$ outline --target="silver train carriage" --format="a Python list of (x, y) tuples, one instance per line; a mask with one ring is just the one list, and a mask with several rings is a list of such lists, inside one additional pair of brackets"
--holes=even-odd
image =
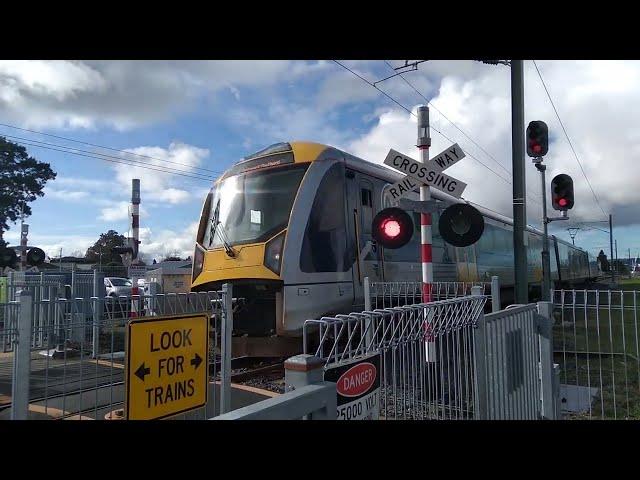
[[(227, 170), (214, 184), (203, 206), (195, 247), (192, 280), (192, 291), (215, 289), (225, 282), (234, 284), (234, 297), (243, 299), (234, 315), (234, 332), (252, 338), (298, 338), (305, 319), (363, 310), (363, 277), (368, 276), (372, 282), (421, 281), (419, 214), (414, 214), (415, 233), (408, 245), (396, 250), (376, 248), (372, 238), (371, 226), (374, 215), (390, 203), (383, 190), (386, 185), (399, 181), (402, 176), (383, 166), (366, 161), (330, 146), (307, 142), (292, 142), (273, 145), (242, 160)], [(433, 256), (435, 281), (489, 281), (494, 274), (500, 277), (504, 302), (511, 302), (514, 280), (512, 234), (512, 220), (475, 204), (486, 220), (482, 238), (471, 247), (457, 248), (445, 243), (438, 231), (438, 213), (433, 213)], [(591, 277), (587, 252), (550, 236), (552, 279), (557, 283), (572, 284), (584, 282)], [(542, 277), (541, 253), (542, 239), (540, 230), (527, 228), (529, 282), (532, 295), (539, 291)], [(432, 197), (446, 206), (454, 202), (464, 202), (432, 188)]]

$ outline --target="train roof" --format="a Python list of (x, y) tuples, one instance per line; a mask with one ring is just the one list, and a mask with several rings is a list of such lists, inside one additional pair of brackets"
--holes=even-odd
[[(303, 141), (292, 141), (274, 144), (264, 149), (246, 157), (236, 165), (255, 159), (262, 158), (274, 155), (292, 152), (294, 163), (308, 163), (317, 160), (321, 155), (329, 150), (341, 153), (348, 167), (392, 183), (400, 181), (405, 176), (381, 164), (368, 161), (332, 146), (315, 142)], [(467, 203), (478, 209), (486, 217), (513, 226), (513, 219), (475, 203), (464, 199), (459, 199), (436, 189), (431, 189), (432, 197), (447, 203)], [(525, 230), (542, 236), (542, 231), (528, 224)], [(554, 236), (558, 242), (579, 250), (586, 251)]]

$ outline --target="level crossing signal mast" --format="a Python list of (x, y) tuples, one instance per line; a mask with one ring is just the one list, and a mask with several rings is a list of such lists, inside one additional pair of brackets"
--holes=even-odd
[[(457, 247), (465, 247), (476, 243), (480, 238), (484, 229), (484, 218), (477, 209), (467, 204), (454, 204), (445, 209), (440, 216), (439, 225), (440, 234), (446, 242)], [(395, 207), (390, 207), (382, 210), (375, 216), (372, 222), (372, 234), (375, 240), (384, 248), (393, 249), (403, 248), (411, 239), (414, 231), (414, 224), (409, 214), (401, 208)], [(429, 202), (406, 202), (415, 206), (416, 211), (432, 211), (438, 208), (433, 201)]]
[[(18, 255), (13, 247), (0, 247), (0, 269), (7, 267), (12, 269), (16, 269), (19, 263), (19, 259)], [(44, 251), (37, 247), (28, 247), (26, 258), (27, 266), (39, 266), (45, 261), (46, 255)]]
[(566, 211), (574, 207), (574, 195), (573, 182), (571, 176), (564, 174), (559, 174), (551, 181), (551, 188), (552, 206), (555, 210)]

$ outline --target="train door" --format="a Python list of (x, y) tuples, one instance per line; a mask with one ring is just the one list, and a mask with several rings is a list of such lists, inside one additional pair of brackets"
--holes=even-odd
[(472, 245), (468, 247), (456, 247), (455, 251), (457, 267), (458, 271), (457, 274), (458, 281), (470, 282), (474, 281), (478, 281), (478, 270), (475, 245)]
[(353, 269), (354, 303), (358, 304), (363, 303), (364, 294), (363, 289), (363, 278), (368, 276), (371, 282), (382, 281), (382, 268), (379, 248), (374, 248), (371, 229), (371, 225), (374, 215), (380, 209), (374, 194), (375, 190), (372, 182), (360, 173), (351, 170), (347, 170), (346, 194), (347, 198), (348, 219), (350, 244), (355, 246), (355, 261)]

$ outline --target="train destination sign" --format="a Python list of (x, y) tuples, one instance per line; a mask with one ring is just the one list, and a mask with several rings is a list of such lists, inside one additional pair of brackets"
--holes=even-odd
[(457, 198), (461, 196), (466, 187), (465, 183), (442, 173), (445, 169), (453, 165), (466, 156), (456, 143), (424, 164), (391, 149), (383, 163), (407, 175), (403, 179), (387, 189), (393, 200), (399, 199), (421, 185), (424, 184), (442, 191)]
[(127, 327), (125, 396), (125, 415), (128, 420), (148, 420), (164, 418), (205, 406), (207, 399), (208, 373), (208, 331), (209, 321), (207, 315), (181, 315), (166, 317), (143, 317), (131, 320)]

